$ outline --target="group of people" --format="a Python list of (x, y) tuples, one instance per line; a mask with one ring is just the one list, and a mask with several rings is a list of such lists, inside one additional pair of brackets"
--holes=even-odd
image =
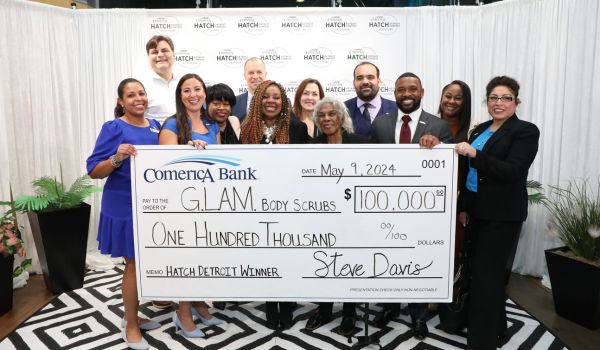
[[(118, 85), (115, 119), (103, 124), (92, 154), (87, 161), (88, 172), (92, 178), (108, 178), (104, 188), (98, 233), (99, 248), (102, 253), (125, 257), (126, 264), (122, 282), (124, 309), (122, 338), (131, 349), (148, 349), (148, 344), (140, 332), (161, 327), (158, 322), (138, 317), (138, 303), (136, 290), (129, 158), (136, 155), (135, 145), (188, 144), (198, 148), (211, 144), (286, 144), (319, 143), (325, 144), (362, 143), (417, 143), (430, 149), (440, 143), (455, 143), (455, 150), (460, 157), (457, 227), (457, 240), (466, 231), (471, 242), (472, 271), (468, 323), (468, 346), (473, 349), (495, 349), (506, 330), (504, 268), (527, 214), (526, 176), (537, 152), (539, 132), (536, 126), (517, 117), (515, 112), (519, 102), (519, 85), (516, 80), (505, 76), (494, 77), (486, 86), (486, 101), (491, 120), (478, 125), (471, 131), (471, 91), (465, 82), (456, 79), (444, 87), (437, 116), (424, 111), (421, 104), (424, 92), (420, 77), (407, 71), (395, 80), (394, 101), (383, 98), (379, 93), (380, 69), (372, 62), (362, 62), (355, 67), (352, 78), (357, 97), (342, 102), (325, 94), (319, 80), (308, 78), (300, 83), (292, 102), (280, 84), (266, 78), (267, 72), (264, 62), (257, 58), (249, 58), (243, 67), (248, 92), (237, 96), (225, 83), (207, 87), (201, 77), (195, 74), (179, 75), (172, 70), (175, 60), (173, 41), (165, 36), (153, 36), (146, 45), (152, 76), (143, 83), (130, 77)], [(171, 319), (185, 337), (203, 337), (204, 333), (193, 317), (208, 327), (224, 322), (211, 314), (207, 302), (180, 302)], [(293, 324), (294, 302), (266, 302), (266, 326), (272, 329), (289, 329)], [(408, 304), (414, 338), (421, 339), (427, 337), (428, 304)], [(332, 320), (332, 303), (321, 303), (306, 323), (306, 329), (313, 330)], [(339, 333), (350, 337), (355, 332), (356, 308), (354, 303), (345, 303)], [(374, 321), (380, 328), (399, 316), (400, 304), (388, 303)], [(166, 119), (162, 125), (156, 119)]]

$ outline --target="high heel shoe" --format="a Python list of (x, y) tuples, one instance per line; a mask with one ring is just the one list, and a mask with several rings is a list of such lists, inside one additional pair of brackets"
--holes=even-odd
[[(161, 327), (161, 324), (157, 322), (152, 320), (148, 320), (148, 322), (138, 324), (140, 330), (152, 330), (157, 329)], [(123, 318), (121, 321), (121, 328), (125, 329), (127, 325), (127, 321)]]
[(180, 329), (183, 333), (184, 336), (190, 338), (200, 338), (205, 336), (204, 332), (199, 328), (197, 327), (192, 331), (186, 331), (184, 327), (182, 325), (178, 317), (177, 312), (178, 311), (174, 311), (173, 314), (172, 319), (175, 325), (175, 330), (176, 332)]
[(131, 342), (130, 343), (127, 339), (125, 328), (122, 331), (122, 337), (126, 344), (130, 349), (137, 350), (145, 350), (149, 349), (149, 345), (147, 341), (142, 337), (140, 341), (135, 343)]
[(194, 306), (193, 307), (192, 305), (191, 310), (192, 315), (197, 317), (197, 318), (201, 320), (201, 322), (207, 326), (210, 326), (222, 324), (224, 321), (214, 316), (210, 319), (207, 319), (201, 316)]

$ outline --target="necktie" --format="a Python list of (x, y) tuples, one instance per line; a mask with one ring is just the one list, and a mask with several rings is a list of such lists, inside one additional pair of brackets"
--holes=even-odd
[(410, 127), (408, 124), (411, 120), (410, 116), (405, 114), (402, 118), (403, 123), (402, 124), (400, 131), (399, 143), (401, 144), (410, 143), (411, 141), (411, 132)]
[(371, 118), (369, 110), (370, 103), (366, 103), (362, 106), (364, 107), (363, 114), (362, 114), (365, 119), (370, 123), (371, 123)]

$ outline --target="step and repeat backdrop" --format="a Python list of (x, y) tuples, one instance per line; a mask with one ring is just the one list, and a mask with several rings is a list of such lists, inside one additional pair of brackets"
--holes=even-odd
[(370, 9), (363, 12), (326, 9), (293, 10), (263, 9), (231, 9), (166, 13), (161, 15), (154, 11), (148, 12), (147, 37), (158, 34), (171, 36), (175, 44), (177, 70), (183, 73), (194, 72), (200, 75), (208, 85), (222, 82), (230, 85), (237, 95), (246, 91), (246, 85), (243, 75), (243, 63), (250, 57), (260, 57), (267, 65), (267, 77), (280, 83), (285, 87), (288, 94), (292, 96), (303, 79), (310, 77), (318, 79), (322, 84), (326, 95), (347, 99), (355, 96), (352, 80), (354, 66), (363, 61), (373, 62), (381, 68), (381, 94), (393, 100), (394, 81), (400, 73), (399, 59), (400, 47), (399, 42), (407, 29), (407, 21), (401, 22), (400, 16), (385, 13), (390, 9)]

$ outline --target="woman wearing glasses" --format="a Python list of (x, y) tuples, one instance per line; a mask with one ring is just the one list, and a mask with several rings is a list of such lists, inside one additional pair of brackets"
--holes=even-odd
[(527, 215), (527, 199), (526, 182), (528, 171), (538, 151), (539, 131), (534, 124), (519, 119), (515, 113), (518, 105), (519, 83), (512, 78), (504, 76), (494, 77), (487, 85), (486, 90), (488, 112), (492, 119), (479, 125), (474, 129), (467, 142), (460, 142), (455, 147), (456, 152), (468, 160), (463, 163), (463, 173), (468, 175), (462, 182), (458, 201), (459, 221), (466, 226), (472, 241), (472, 274), (468, 321), (468, 348), (480, 350), (493, 349), (503, 345), (506, 330), (505, 291), (504, 272), (511, 249), (518, 238), (522, 224)]

